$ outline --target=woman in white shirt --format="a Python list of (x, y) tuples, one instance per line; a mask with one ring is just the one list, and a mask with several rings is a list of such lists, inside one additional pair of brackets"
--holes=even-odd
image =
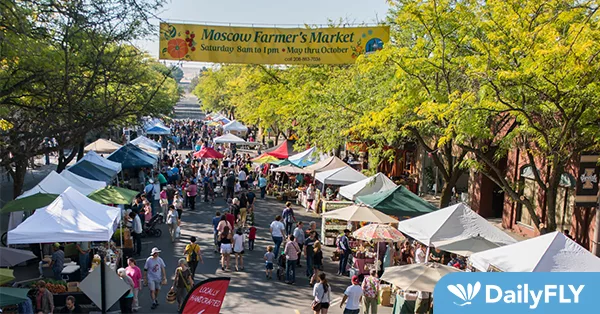
[(314, 286), (313, 291), (314, 300), (312, 306), (314, 314), (327, 314), (330, 303), (330, 290), (331, 288), (326, 279), (326, 275), (323, 272), (318, 275), (319, 282)]
[(274, 244), (275, 244), (275, 251), (274, 251), (276, 258), (280, 258), (279, 257), (281, 253), (280, 248), (285, 232), (285, 225), (281, 222), (282, 218), (279, 214), (275, 217), (275, 221), (272, 222), (270, 226), (270, 230)]
[[(244, 236), (241, 228), (239, 228), (236, 233), (233, 237), (233, 251), (235, 255), (236, 271), (239, 271), (238, 265), (241, 266), (241, 269), (244, 270), (243, 260), (244, 248)], [(239, 264), (238, 262), (239, 259)]]

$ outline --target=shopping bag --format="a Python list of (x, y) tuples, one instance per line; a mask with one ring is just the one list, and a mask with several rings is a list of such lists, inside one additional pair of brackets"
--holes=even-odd
[(179, 226), (177, 226), (175, 232), (175, 238), (180, 238), (181, 234), (181, 231)]

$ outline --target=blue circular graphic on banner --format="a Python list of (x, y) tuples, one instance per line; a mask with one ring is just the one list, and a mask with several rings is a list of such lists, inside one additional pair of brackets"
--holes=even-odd
[(366, 53), (374, 52), (379, 50), (383, 49), (383, 42), (381, 39), (377, 38), (371, 38), (367, 43), (365, 49)]

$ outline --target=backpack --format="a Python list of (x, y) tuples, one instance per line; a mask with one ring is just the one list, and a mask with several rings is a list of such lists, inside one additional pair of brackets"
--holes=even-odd
[(197, 253), (195, 251), (196, 243), (193, 248), (192, 246), (192, 250), (191, 253), (189, 257), (190, 257), (190, 262), (197, 262)]

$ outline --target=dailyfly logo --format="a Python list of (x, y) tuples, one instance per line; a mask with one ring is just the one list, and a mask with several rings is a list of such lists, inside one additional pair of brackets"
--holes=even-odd
[[(529, 309), (535, 310), (541, 303), (549, 304), (555, 301), (562, 304), (575, 303), (579, 303), (579, 297), (585, 286), (586, 285), (545, 285), (543, 290), (530, 289), (528, 284), (516, 285), (516, 289), (505, 289), (496, 285), (485, 285), (485, 304), (492, 304), (502, 302), (508, 304), (523, 304), (528, 305)], [(450, 292), (463, 301), (463, 303), (454, 302), (455, 305), (461, 306), (470, 305), (481, 289), (481, 284), (478, 280), (474, 285), (468, 283), (465, 290), (463, 284), (448, 285), (447, 288)]]
[(495, 272), (459, 272), (448, 274), (439, 280), (433, 292), (434, 300), (434, 313), (439, 314), (506, 314), (537, 314), (598, 313), (597, 302), (600, 292), (600, 271), (582, 273), (534, 272), (527, 273)]
[(478, 293), (481, 287), (480, 282), (476, 282), (475, 285), (468, 284), (466, 290), (461, 284), (451, 285), (447, 285), (447, 289), (456, 296), (465, 302), (461, 304), (455, 302), (456, 305), (461, 306), (470, 305), (473, 299)]

